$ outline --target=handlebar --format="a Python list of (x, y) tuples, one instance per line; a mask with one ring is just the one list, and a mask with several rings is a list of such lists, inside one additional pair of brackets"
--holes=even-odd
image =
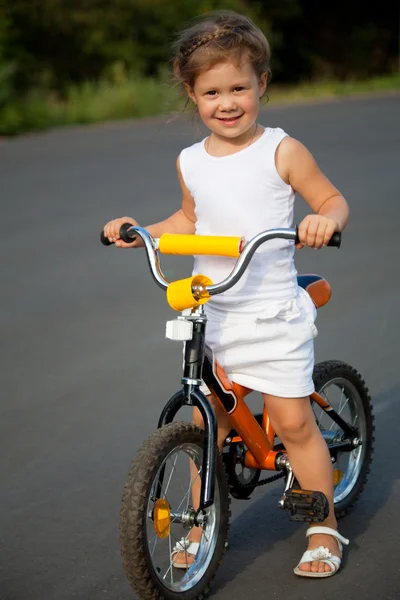
[[(172, 252), (170, 243), (166, 253), (189, 254), (214, 254), (234, 256), (238, 259), (230, 275), (220, 283), (204, 286), (202, 291), (207, 291), (210, 296), (225, 292), (236, 284), (243, 274), (257, 248), (265, 242), (272, 239), (285, 239), (299, 244), (298, 228), (278, 228), (265, 231), (260, 233), (246, 243), (242, 238), (234, 238), (190, 235), (192, 236), (169, 235), (170, 239), (183, 237), (188, 238), (183, 251)], [(138, 226), (132, 226), (129, 222), (121, 225), (120, 238), (125, 242), (129, 243), (135, 240), (138, 235), (143, 241), (146, 251), (151, 273), (155, 281), (162, 289), (167, 290), (171, 282), (166, 279), (160, 268), (159, 251), (163, 252), (163, 236), (158, 240), (152, 237), (146, 229)], [(335, 232), (327, 246), (340, 248), (341, 243), (341, 232)], [(212, 238), (212, 242), (206, 244), (201, 252), (199, 241), (203, 238)], [(101, 242), (105, 245), (112, 245), (104, 235), (101, 231)], [(230, 252), (224, 253), (223, 249), (229, 245), (229, 249), (235, 248), (236, 243), (236, 253)]]

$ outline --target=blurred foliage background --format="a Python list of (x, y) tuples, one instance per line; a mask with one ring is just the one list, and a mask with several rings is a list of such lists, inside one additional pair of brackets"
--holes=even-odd
[(266, 34), (272, 46), (273, 85), (281, 87), (330, 82), (342, 83), (375, 80), (389, 81), (399, 86), (399, 6), (397, 0), (365, 1), (351, 0), (328, 3), (311, 0), (111, 0), (0, 0), (0, 132), (5, 135), (70, 123), (87, 123), (101, 120), (161, 113), (179, 107), (179, 93), (169, 80), (170, 45), (177, 31), (195, 16), (216, 9), (231, 9), (249, 15)]

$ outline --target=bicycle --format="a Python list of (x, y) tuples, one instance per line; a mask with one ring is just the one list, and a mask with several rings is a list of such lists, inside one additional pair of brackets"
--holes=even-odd
[[(285, 487), (278, 506), (290, 512), (290, 519), (295, 521), (322, 522), (330, 510), (324, 493), (299, 489), (283, 445), (274, 433), (265, 408), (261, 414), (253, 414), (243, 399), (251, 391), (231, 382), (205, 343), (206, 317), (204, 306), (211, 296), (226, 291), (240, 279), (258, 246), (269, 240), (278, 238), (298, 242), (297, 229), (275, 229), (263, 232), (246, 243), (242, 238), (165, 234), (157, 241), (145, 229), (127, 224), (121, 227), (120, 237), (129, 243), (138, 235), (143, 241), (154, 280), (166, 292), (170, 306), (183, 314), (167, 324), (166, 335), (169, 339), (182, 341), (185, 345), (182, 387), (166, 404), (159, 419), (157, 430), (142, 444), (133, 462), (124, 490), (120, 515), (120, 539), (123, 564), (130, 583), (141, 599), (192, 600), (201, 599), (208, 591), (226, 550), (230, 513), (230, 497), (248, 499), (256, 487), (284, 477)], [(347, 513), (360, 496), (369, 473), (374, 447), (374, 419), (370, 395), (362, 377), (353, 367), (339, 360), (329, 360), (315, 365), (313, 376), (316, 391), (310, 397), (316, 420), (329, 449), (333, 465), (335, 514), (338, 518)], [(159, 252), (167, 254), (214, 254), (236, 257), (237, 261), (230, 275), (222, 282), (215, 284), (205, 276), (198, 275), (172, 283), (165, 278), (160, 267)], [(217, 448), (217, 425), (214, 410), (199, 388), (202, 379), (228, 414), (232, 427), (221, 455)], [(317, 309), (327, 303), (331, 294), (330, 284), (319, 275), (298, 275), (298, 282), (310, 295)], [(177, 569), (172, 564), (173, 546), (187, 553), (188, 534), (194, 526), (203, 529), (195, 560), (184, 569)], [(173, 420), (184, 405), (197, 406), (203, 418), (204, 430), (188, 422)], [(192, 506), (192, 488), (199, 477), (201, 484), (198, 508)], [(342, 235), (336, 232), (328, 245), (339, 247)], [(263, 470), (275, 472), (271, 477), (259, 480)], [(110, 244), (102, 232), (101, 239), (106, 246)]]

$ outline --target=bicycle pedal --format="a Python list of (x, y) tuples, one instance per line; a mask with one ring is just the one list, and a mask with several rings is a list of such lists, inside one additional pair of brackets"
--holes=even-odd
[(289, 510), (291, 515), (289, 520), (303, 522), (322, 522), (328, 517), (329, 511), (329, 504), (326, 496), (322, 492), (310, 491), (299, 489), (291, 489), (285, 493), (279, 505), (284, 509)]

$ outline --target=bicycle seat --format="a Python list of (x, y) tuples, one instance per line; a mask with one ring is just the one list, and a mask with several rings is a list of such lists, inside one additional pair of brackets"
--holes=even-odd
[(331, 287), (327, 280), (320, 276), (315, 274), (302, 274), (297, 277), (299, 286), (306, 290), (309, 294), (315, 305), (317, 309), (326, 304), (329, 300), (331, 296)]

